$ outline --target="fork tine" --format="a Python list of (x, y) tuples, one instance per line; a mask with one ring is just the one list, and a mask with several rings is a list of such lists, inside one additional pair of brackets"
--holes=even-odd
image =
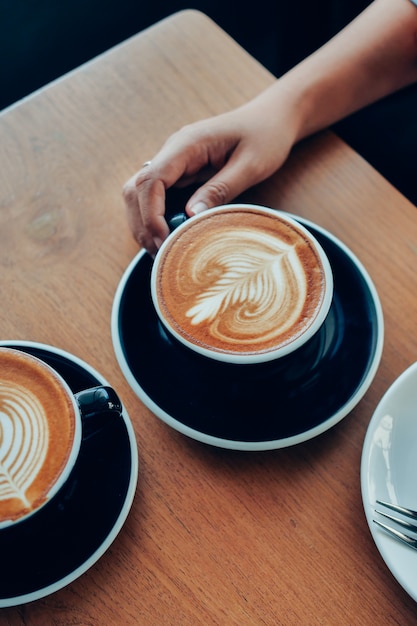
[(381, 505), (396, 512), (408, 517), (413, 520), (417, 521), (417, 511), (411, 509), (405, 508), (395, 504), (379, 500), (376, 500), (376, 503)]
[(403, 528), (410, 531), (414, 533), (417, 533), (417, 525), (411, 523), (405, 520), (393, 515), (384, 512), (377, 509), (374, 510), (377, 514), (382, 516), (394, 522)]
[(414, 549), (417, 549), (417, 540), (412, 538), (397, 530), (379, 521), (374, 519), (374, 523), (381, 527), (390, 535), (395, 538), (404, 543), (408, 546)]

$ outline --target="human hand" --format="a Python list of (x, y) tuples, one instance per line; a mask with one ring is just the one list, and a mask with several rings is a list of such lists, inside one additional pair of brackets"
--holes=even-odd
[(165, 219), (166, 191), (173, 186), (183, 187), (193, 184), (202, 183), (187, 201), (185, 208), (188, 217), (212, 207), (227, 203), (245, 190), (271, 175), (285, 160), (294, 141), (295, 133), (283, 114), (271, 111), (269, 100), (263, 97), (233, 111), (188, 125), (172, 135), (153, 158), (123, 186), (123, 194), (127, 209), (128, 221), (133, 234), (139, 244), (154, 255), (170, 231)]

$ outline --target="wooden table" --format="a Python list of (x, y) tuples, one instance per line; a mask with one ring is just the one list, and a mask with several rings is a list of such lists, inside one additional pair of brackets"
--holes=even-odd
[(139, 448), (140, 470), (136, 496), (125, 526), (104, 556), (80, 578), (58, 592), (23, 606), (0, 609), (0, 623), (14, 625), (78, 624), (87, 625), (304, 624), (416, 624), (417, 606), (386, 569), (369, 533), (362, 507), (359, 476), (363, 439), (373, 411), (388, 386), (417, 356), (417, 277), (417, 210), (335, 135), (326, 132), (297, 148), (281, 172), (252, 192), (252, 199), (310, 218), (342, 239), (366, 266), (380, 294), (385, 317), (386, 335), (382, 362), (370, 390), (349, 416), (326, 434), (298, 446), (270, 452), (233, 452), (206, 446), (173, 431), (143, 406), (124, 379), (114, 354), (110, 330), (112, 301), (123, 272), (138, 250), (126, 225), (121, 189), (123, 182), (152, 155), (170, 133), (185, 123), (237, 106), (271, 83), (274, 78), (204, 15), (191, 11), (176, 14), (80, 68), (0, 115), (0, 247), (1, 339), (40, 341), (66, 350), (92, 365), (118, 390), (133, 423)]

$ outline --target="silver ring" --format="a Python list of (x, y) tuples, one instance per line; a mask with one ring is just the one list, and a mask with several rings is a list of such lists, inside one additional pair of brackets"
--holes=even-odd
[(145, 161), (142, 166), (143, 168), (151, 165), (151, 161), (149, 160), (150, 161)]

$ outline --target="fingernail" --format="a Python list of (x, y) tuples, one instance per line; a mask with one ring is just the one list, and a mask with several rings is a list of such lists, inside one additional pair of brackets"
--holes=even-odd
[(190, 208), (190, 213), (194, 214), (195, 215), (203, 212), (207, 210), (209, 208), (208, 207), (204, 202), (200, 201), (198, 202)]
[(154, 240), (155, 245), (157, 248), (158, 250), (161, 247), (162, 243), (162, 239), (158, 238), (160, 237), (155, 237)]

